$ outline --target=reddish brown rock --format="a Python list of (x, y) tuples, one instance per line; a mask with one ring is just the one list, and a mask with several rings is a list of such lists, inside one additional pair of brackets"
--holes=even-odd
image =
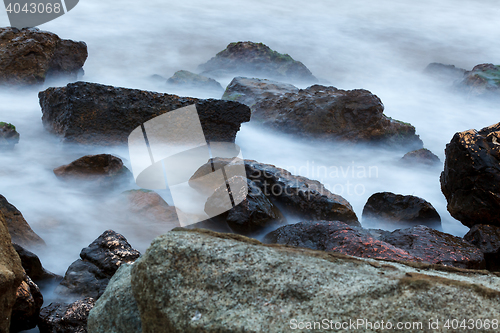
[(401, 162), (406, 165), (411, 166), (419, 165), (434, 166), (441, 165), (441, 162), (439, 158), (429, 150), (425, 148), (415, 150), (407, 153), (401, 158)]
[(37, 324), (39, 315), (43, 302), (43, 297), (38, 286), (25, 274), (24, 279), (17, 291), (16, 300), (12, 312), (12, 318), (10, 328), (10, 332), (17, 332), (30, 329), (35, 328)]

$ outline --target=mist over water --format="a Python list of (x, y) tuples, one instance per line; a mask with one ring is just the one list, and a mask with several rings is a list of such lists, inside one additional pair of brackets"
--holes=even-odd
[[(387, 116), (413, 124), (425, 145), (444, 161), (444, 148), (455, 132), (474, 128), (479, 129), (500, 121), (498, 108), (492, 103), (466, 98), (449, 89), (449, 85), (421, 73), (429, 62), (440, 62), (467, 69), (484, 62), (499, 63), (500, 46), (495, 33), (499, 29), (500, 6), (494, 1), (445, 0), (439, 2), (425, 0), (417, 2), (352, 0), (348, 1), (221, 1), (106, 1), (86, 0), (80, 2), (71, 12), (38, 28), (58, 34), (62, 38), (85, 41), (88, 45), (89, 57), (84, 67), (84, 81), (169, 93), (167, 86), (148, 77), (154, 74), (170, 77), (177, 69), (196, 71), (197, 66), (207, 61), (231, 42), (246, 41), (262, 42), (278, 52), (290, 54), (294, 59), (302, 61), (317, 77), (340, 89), (367, 89), (381, 98)], [(36, 251), (46, 268), (62, 275), (81, 250), (108, 228), (123, 233), (135, 248), (144, 252), (152, 238), (141, 236), (143, 225), (122, 225), (119, 214), (107, 208), (103, 200), (119, 193), (94, 193), (61, 183), (53, 174), (52, 169), (87, 154), (111, 153), (121, 157), (130, 169), (127, 147), (74, 147), (60, 144), (58, 139), (43, 128), (37, 94), (39, 89), (0, 92), (0, 120), (15, 124), (22, 137), (14, 152), (0, 154), (0, 193), (19, 209), (33, 229), (46, 241), (48, 248)], [(318, 142), (310, 144), (245, 123), (236, 139), (245, 158), (275, 165), (322, 182), (333, 192), (341, 195), (350, 202), (359, 218), (368, 197), (376, 192), (387, 191), (418, 196), (430, 201), (442, 217), (444, 231), (461, 236), (468, 230), (447, 213), (445, 199), (440, 190), (439, 177), (442, 168), (408, 168), (397, 163), (406, 151), (383, 150), (359, 146)], [(0, 26), (8, 26), (7, 14), (1, 12)], [(224, 88), (232, 78), (220, 80)], [(193, 97), (206, 97), (200, 92)], [(169, 201), (168, 193), (160, 193)]]

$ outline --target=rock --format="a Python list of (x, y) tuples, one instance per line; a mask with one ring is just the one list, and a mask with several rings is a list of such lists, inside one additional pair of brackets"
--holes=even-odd
[(425, 148), (415, 150), (407, 153), (401, 158), (401, 162), (406, 165), (411, 166), (419, 165), (436, 166), (441, 165), (441, 162), (439, 158), (429, 150)]
[(23, 280), (24, 276), (24, 272), (21, 264), (21, 260), (12, 246), (11, 239), (5, 217), (0, 209), (0, 319), (0, 333), (8, 333), (11, 321), (11, 316), (12, 310), (16, 301), (16, 295), (18, 288)]
[[(225, 221), (234, 232), (241, 234), (251, 234), (261, 231), (266, 228), (275, 226), (286, 222), (278, 208), (270, 202), (268, 198), (264, 195), (260, 188), (252, 181), (239, 176), (235, 176), (227, 180), (231, 188), (247, 188), (248, 194), (231, 192), (234, 202), (241, 202), (231, 209), (220, 214), (221, 209), (219, 201), (228, 197), (227, 190), (227, 185), (223, 184), (214, 191), (213, 195), (208, 198), (205, 207), (205, 212), (210, 216), (214, 216)], [(236, 184), (247, 182), (246, 186)]]
[(481, 251), (471, 244), (461, 238), (421, 225), (411, 228), (397, 230), (383, 233), (380, 239), (408, 252), (412, 255), (427, 263), (444, 265), (470, 269), (485, 269), (485, 264), (484, 257)]
[(355, 90), (347, 91), (325, 86), (315, 85), (295, 93), (290, 93), (277, 97), (268, 97), (255, 104), (252, 108), (252, 121), (256, 121), (272, 129), (307, 139), (331, 140), (379, 144), (416, 149), (422, 148), (423, 144), (418, 135), (415, 134), (415, 128), (410, 124), (395, 120), (384, 115), (384, 107), (380, 99), (366, 90)]
[(484, 257), (486, 262), (486, 268), (491, 271), (500, 271), (500, 228), (495, 226), (488, 225), (476, 224), (469, 231), (464, 237), (464, 239), (478, 248), (484, 253)]
[[(335, 330), (335, 323), (355, 322), (362, 317), (365, 325), (380, 323), (380, 313), (384, 314), (384, 323), (417, 322), (427, 317), (440, 323), (439, 329), (433, 332), (447, 332), (444, 324), (448, 318), (461, 318), (466, 314), (472, 318), (497, 318), (500, 311), (500, 279), (497, 275), (435, 265), (379, 261), (371, 259), (359, 259), (344, 255), (274, 245), (266, 246), (255, 240), (237, 235), (219, 234), (207, 231), (177, 229), (156, 239), (148, 250), (132, 267), (131, 286), (140, 313), (143, 332), (260, 332), (279, 333), (302, 327), (310, 327), (327, 316), (328, 329)], [(98, 314), (104, 318), (115, 318), (108, 310), (113, 306), (108, 306)], [(426, 320), (412, 332), (430, 331)], [(368, 326), (358, 326), (361, 331), (374, 331)], [(135, 328), (131, 327), (122, 331), (135, 333)], [(114, 293), (115, 299), (122, 294)], [(120, 313), (115, 308), (112, 313)]]
[(95, 300), (92, 298), (84, 298), (86, 299), (76, 301), (70, 304), (64, 303), (52, 303), (48, 306), (42, 309), (40, 315), (38, 325), (41, 333), (51, 333), (55, 332), (62, 333), (87, 333), (87, 318), (90, 311), (95, 304)]
[(39, 97), (43, 115), (42, 120), (45, 127), (50, 131), (62, 137), (64, 142), (71, 142), (83, 144), (111, 145), (127, 143), (129, 134), (137, 127), (149, 120), (164, 113), (183, 107), (195, 104), (205, 136), (208, 141), (218, 141), (233, 142), (242, 122), (249, 122), (251, 113), (248, 107), (237, 102), (216, 100), (211, 99), (205, 100), (131, 89), (119, 88), (92, 83), (76, 82), (60, 88), (50, 88), (39, 93)]
[(41, 31), (36, 28), (28, 28), (20, 30), (8, 27), (6, 28), (0, 28), (0, 85), (27, 85), (42, 84), (47, 78), (64, 76), (76, 81), (77, 75), (81, 70), (87, 58), (87, 45), (83, 42), (76, 42), (69, 40), (63, 40), (53, 33)]
[(131, 272), (132, 266), (128, 264), (123, 264), (117, 271), (111, 280), (103, 295), (99, 299), (89, 314), (88, 319), (88, 333), (142, 333), (140, 316), (138, 307), (132, 292), (131, 285)]
[(45, 245), (45, 243), (31, 228), (24, 218), (21, 212), (14, 206), (8, 202), (4, 196), (0, 195), (0, 210), (3, 214), (10, 234), (12, 238), (12, 242), (20, 245), (24, 247), (36, 246)]
[(16, 300), (12, 312), (12, 318), (10, 328), (10, 332), (17, 332), (30, 329), (35, 328), (37, 324), (41, 307), (43, 303), (43, 297), (38, 286), (25, 274), (24, 279), (18, 289), (16, 295)]
[(112, 188), (127, 184), (133, 181), (132, 173), (124, 166), (122, 160), (115, 156), (107, 154), (101, 154), (97, 155), (86, 155), (66, 165), (61, 166), (54, 169), (54, 173), (57, 178), (66, 181), (78, 181), (88, 183), (93, 183), (97, 185), (101, 188), (111, 187)]
[(63, 279), (62, 277), (48, 271), (44, 269), (39, 258), (33, 253), (16, 244), (12, 244), (21, 259), (22, 265), (26, 273), (35, 283), (46, 282), (51, 282)]
[[(264, 195), (268, 197), (273, 204), (278, 204), (280, 209), (285, 215), (292, 214), (304, 219), (319, 220), (338, 220), (351, 225), (360, 226), (357, 218), (350, 204), (342, 197), (329, 192), (320, 182), (309, 179), (305, 177), (295, 176), (283, 169), (278, 168), (273, 165), (264, 164), (251, 160), (245, 160), (244, 162), (248, 180), (252, 180), (261, 190)], [(212, 163), (207, 163), (198, 169), (189, 182), (189, 186), (200, 190), (208, 186), (197, 179), (202, 176), (212, 172)], [(231, 175), (231, 167), (243, 162), (241, 160), (232, 162), (228, 159), (218, 158), (213, 158), (213, 165), (216, 170), (223, 168)]]
[(166, 222), (172, 224), (172, 228), (180, 226), (178, 221), (176, 209), (174, 206), (170, 206), (160, 195), (153, 191), (141, 189), (139, 190), (130, 190), (122, 193), (122, 197), (125, 198), (125, 205), (129, 212), (144, 219), (147, 219), (160, 222)]
[(330, 252), (336, 252), (359, 257), (383, 259), (388, 260), (411, 261), (422, 261), (409, 253), (390, 244), (376, 239), (367, 231), (359, 227), (351, 226), (339, 221), (307, 221), (281, 227), (265, 236), (264, 242), (271, 244), (278, 244)]
[(20, 136), (18, 132), (16, 130), (15, 126), (9, 123), (4, 122), (0, 122), (0, 151), (10, 150), (13, 149), (15, 145), (19, 142), (19, 138)]
[(250, 107), (250, 108), (260, 100), (270, 97), (277, 97), (287, 93), (296, 93), (300, 90), (298, 88), (290, 84), (264, 79), (240, 77), (235, 77), (227, 87), (221, 99), (226, 100), (237, 101)]
[(440, 63), (431, 63), (424, 69), (424, 73), (436, 79), (450, 83), (450, 84), (458, 80), (462, 80), (466, 71), (465, 69), (459, 68), (452, 65), (448, 65)]
[(125, 238), (125, 237), (111, 230), (107, 230), (86, 248), (82, 249), (80, 256), (82, 258), (76, 261), (71, 264), (60, 284), (55, 291), (59, 295), (79, 298), (90, 297), (97, 300), (103, 293), (110, 279), (119, 267), (124, 263), (130, 263), (135, 261), (141, 255), (138, 251), (132, 248)]
[(481, 64), (476, 66), (470, 71), (466, 72), (462, 81), (456, 85), (460, 91), (464, 91), (468, 96), (477, 97), (499, 97), (500, 89), (500, 66), (491, 64)]
[(451, 215), (465, 225), (471, 227), (476, 224), (486, 224), (500, 226), (500, 178), (500, 123), (479, 130), (472, 130), (456, 133), (445, 149), (445, 159), (444, 170), (441, 174), (440, 180), (442, 191), (448, 202), (447, 208)]
[(425, 225), (436, 229), (441, 227), (441, 218), (435, 209), (432, 204), (421, 198), (410, 195), (400, 195), (388, 192), (374, 193), (368, 200), (364, 207), (362, 215), (363, 223), (378, 224), (385, 226), (393, 226), (398, 227), (398, 229), (410, 226)]
[(174, 73), (174, 75), (167, 80), (167, 84), (172, 87), (174, 87), (212, 92), (220, 94), (223, 93), (223, 89), (220, 83), (213, 79), (205, 76), (196, 74), (185, 70), (181, 70)]
[(254, 76), (284, 81), (302, 82), (311, 83), (317, 82), (317, 80), (303, 63), (295, 60), (287, 54), (281, 54), (271, 49), (267, 46), (261, 43), (249, 42), (242, 42), (230, 43), (225, 50), (220, 52), (206, 63), (199, 66), (202, 75), (217, 78), (223, 77), (248, 76)]

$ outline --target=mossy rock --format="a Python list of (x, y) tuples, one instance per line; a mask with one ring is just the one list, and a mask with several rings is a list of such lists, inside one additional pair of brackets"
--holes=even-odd
[(16, 130), (16, 128), (13, 124), (5, 122), (0, 122), (0, 150), (1, 148), (5, 148), (12, 149), (19, 141), (20, 136), (19, 134)]

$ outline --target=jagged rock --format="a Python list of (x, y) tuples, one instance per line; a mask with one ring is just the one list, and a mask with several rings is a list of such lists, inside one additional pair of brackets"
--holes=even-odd
[(20, 245), (24, 247), (36, 246), (45, 245), (45, 243), (31, 228), (24, 218), (22, 214), (14, 205), (10, 204), (4, 196), (0, 195), (0, 212), (2, 212), (5, 217), (5, 219), (10, 235), (12, 238), (12, 242)]
[(303, 63), (295, 60), (287, 54), (281, 54), (271, 49), (267, 46), (261, 43), (256, 43), (248, 41), (231, 43), (224, 50), (220, 52), (206, 63), (199, 66), (202, 75), (217, 78), (221, 77), (250, 76), (286, 81), (292, 81), (312, 83), (317, 82), (317, 80)]
[(500, 89), (500, 66), (486, 63), (477, 65), (470, 71), (466, 71), (464, 78), (457, 86), (458, 89), (465, 92), (468, 96), (479, 97), (499, 97)]
[(24, 273), (20, 259), (12, 245), (6, 221), (1, 209), (0, 212), (0, 319), (0, 333), (8, 333), (11, 321), (12, 310), (16, 301), (16, 295), (19, 287), (24, 278)]
[(500, 228), (496, 226), (487, 225), (479, 224), (475, 224), (464, 237), (464, 239), (478, 248), (484, 253), (484, 257), (486, 262), (486, 269), (493, 271), (500, 271)]
[(9, 123), (4, 122), (0, 122), (0, 151), (5, 150), (9, 150), (13, 149), (15, 145), (19, 142), (20, 135), (19, 134), (16, 130), (15, 126)]
[(12, 244), (21, 259), (22, 265), (27, 275), (36, 283), (43, 282), (47, 282), (61, 280), (62, 277), (48, 271), (44, 269), (38, 256), (31, 252), (16, 244)]
[(298, 88), (290, 84), (264, 79), (241, 77), (235, 77), (227, 87), (222, 98), (224, 100), (236, 101), (251, 107), (259, 101), (265, 98), (281, 96), (286, 93), (296, 93), (300, 90)]
[(76, 82), (60, 88), (50, 88), (39, 93), (39, 97), (43, 115), (42, 120), (45, 127), (50, 131), (62, 137), (64, 142), (71, 142), (83, 144), (113, 145), (126, 143), (129, 135), (134, 129), (150, 119), (170, 111), (183, 107), (195, 104), (205, 136), (208, 141), (218, 141), (233, 142), (242, 122), (250, 121), (250, 109), (245, 105), (235, 102), (210, 99), (206, 100), (125, 88), (119, 88), (92, 83)]
[(6, 27), (8, 28), (0, 28), (0, 85), (25, 85), (42, 84), (47, 78), (65, 76), (72, 80), (76, 79), (84, 64), (87, 58), (87, 45), (83, 42), (76, 42), (69, 40), (60, 39), (57, 35), (34, 28), (30, 28), (19, 30), (15, 28)]
[(447, 208), (451, 215), (465, 225), (471, 227), (476, 224), (486, 224), (500, 226), (500, 178), (500, 123), (479, 130), (472, 130), (456, 133), (445, 149), (445, 159), (444, 170), (441, 174), (440, 179), (442, 191), (448, 202)]
[(52, 303), (41, 310), (38, 325), (41, 333), (51, 333), (55, 332), (62, 333), (87, 333), (87, 318), (90, 311), (95, 304), (95, 300), (92, 298), (84, 298), (86, 299), (76, 301), (70, 304), (64, 303)]
[(451, 84), (455, 81), (463, 79), (466, 72), (466, 70), (461, 68), (456, 67), (453, 65), (448, 65), (440, 63), (431, 63), (424, 69), (424, 73), (433, 77), (437, 79)]
[(439, 157), (434, 154), (429, 150), (425, 148), (415, 150), (407, 153), (401, 158), (401, 162), (408, 166), (423, 165), (432, 166), (436, 166), (441, 165), (441, 161), (440, 161)]
[(400, 195), (388, 192), (374, 193), (368, 200), (364, 207), (362, 215), (363, 223), (366, 223), (384, 226), (395, 226), (399, 229), (411, 226), (424, 225), (434, 228), (441, 228), (441, 218), (435, 209), (432, 204), (421, 198), (410, 195)]
[(205, 76), (196, 74), (185, 70), (181, 70), (174, 73), (174, 75), (167, 80), (167, 84), (172, 87), (176, 87), (180, 88), (198, 90), (213, 92), (219, 94), (223, 93), (223, 89), (220, 83), (213, 79)]
[(368, 91), (359, 89), (347, 91), (319, 85), (315, 85), (295, 93), (289, 93), (276, 97), (267, 97), (256, 103), (252, 108), (252, 121), (256, 121), (272, 129), (304, 138), (311, 139), (344, 141), (366, 143), (379, 144), (416, 149), (422, 148), (423, 144), (418, 135), (415, 134), (415, 128), (410, 124), (392, 119), (383, 114), (384, 107), (380, 99)]
[(38, 286), (31, 280), (29, 276), (25, 274), (24, 279), (17, 290), (16, 299), (12, 312), (12, 318), (10, 328), (10, 332), (17, 332), (30, 329), (35, 328), (37, 324), (41, 307), (43, 303), (43, 297)]

